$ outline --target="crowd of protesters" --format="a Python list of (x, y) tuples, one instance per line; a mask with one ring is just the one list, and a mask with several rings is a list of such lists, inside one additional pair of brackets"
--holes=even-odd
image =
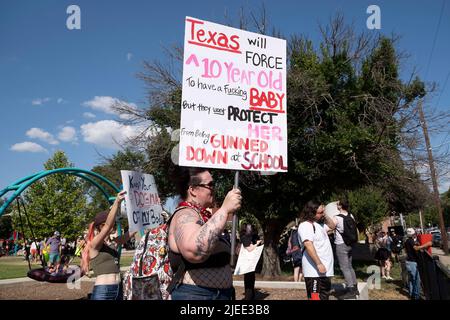
[[(168, 241), (170, 264), (175, 274), (181, 264), (184, 271), (171, 295), (173, 300), (198, 299), (236, 299), (230, 262), (231, 245), (229, 232), (226, 228), (227, 221), (231, 221), (233, 215), (241, 206), (242, 196), (239, 188), (232, 188), (227, 194), (221, 206), (217, 205), (215, 197), (215, 182), (209, 170), (201, 168), (181, 168), (175, 181), (182, 200), (171, 220)], [(353, 264), (353, 245), (358, 242), (358, 230), (347, 199), (341, 198), (336, 203), (337, 212), (332, 215), (326, 214), (325, 204), (315, 200), (308, 201), (298, 214), (299, 222), (290, 228), (286, 253), (292, 263), (295, 283), (304, 280), (309, 300), (328, 300), (331, 292), (332, 279), (335, 275), (335, 263), (339, 268), (345, 279), (345, 290), (338, 296), (343, 299), (357, 299), (360, 294)], [(46, 264), (49, 272), (57, 272), (66, 268), (71, 255), (82, 257), (82, 268), (86, 274), (92, 269), (97, 277), (92, 299), (111, 300), (123, 299), (120, 270), (117, 261), (117, 246), (113, 247), (109, 236), (114, 230), (114, 223), (120, 203), (124, 198), (124, 193), (120, 192), (112, 209), (98, 214), (90, 226), (88, 235), (80, 237), (75, 241), (68, 242), (57, 230), (49, 239), (18, 241), (2, 241), (2, 251), (7, 255), (17, 255), (20, 251), (29, 262)], [(377, 248), (375, 258), (379, 263), (381, 277), (388, 281), (393, 280), (391, 273), (392, 262), (399, 262), (399, 256), (404, 248), (406, 255), (406, 269), (408, 273), (408, 289), (411, 299), (420, 299), (420, 278), (417, 266), (417, 252), (432, 244), (418, 244), (415, 229), (408, 228), (406, 242), (392, 230), (388, 232), (380, 231), (374, 242)], [(243, 221), (240, 233), (236, 235), (239, 245), (250, 252), (263, 243), (257, 234), (261, 234), (256, 225)], [(245, 292), (245, 300), (255, 300), (255, 270), (244, 274)], [(122, 245), (132, 236), (127, 233), (124, 237), (113, 239)]]

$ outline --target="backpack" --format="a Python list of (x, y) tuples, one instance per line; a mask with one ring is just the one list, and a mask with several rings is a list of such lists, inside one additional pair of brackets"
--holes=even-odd
[(170, 294), (172, 290), (182, 274), (174, 276), (170, 265), (169, 256), (169, 251), (168, 236), (170, 223), (176, 212), (187, 207), (178, 207), (167, 222), (155, 228), (146, 230), (137, 247), (129, 271), (125, 272), (123, 283), (123, 292), (124, 300), (166, 300), (170, 299)]
[[(291, 257), (294, 251), (298, 250), (300, 247), (300, 245), (298, 237), (298, 233), (297, 230), (293, 229), (295, 230), (291, 230), (290, 235), (287, 242), (287, 247), (285, 252), (285, 256), (287, 260), (287, 262), (291, 261)], [(296, 233), (297, 231), (297, 234), (294, 233)]]
[(343, 218), (343, 223), (344, 229), (342, 233), (339, 232), (341, 235), (346, 245), (351, 245), (357, 242), (358, 240), (358, 234), (355, 220), (352, 218), (350, 214), (345, 215), (341, 214), (340, 214), (336, 216), (338, 216)]
[(293, 230), (292, 230), (290, 238), (290, 245), (291, 251), (290, 249), (290, 254), (295, 251), (299, 249), (300, 249), (300, 244), (299, 240), (298, 231), (297, 229)]
[(292, 262), (295, 264), (301, 263), (302, 259), (303, 253), (301, 249), (301, 245), (299, 239), (298, 230), (293, 230), (291, 234), (290, 240), (291, 248), (290, 255), (292, 259)]

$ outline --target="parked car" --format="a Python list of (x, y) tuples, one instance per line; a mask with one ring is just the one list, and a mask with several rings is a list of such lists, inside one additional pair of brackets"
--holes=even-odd
[(432, 246), (435, 247), (440, 247), (441, 243), (441, 236), (440, 232), (434, 232), (430, 233), (432, 234)]
[[(448, 248), (450, 248), (450, 232), (447, 232), (447, 238)], [(442, 249), (443, 247), (443, 243), (441, 239), (440, 244), (440, 246), (438, 246)]]

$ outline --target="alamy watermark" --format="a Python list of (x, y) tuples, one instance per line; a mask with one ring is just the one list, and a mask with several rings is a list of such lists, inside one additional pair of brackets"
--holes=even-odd
[(367, 286), (369, 290), (376, 289), (378, 290), (381, 289), (381, 282), (380, 267), (376, 265), (371, 265), (367, 268), (366, 273), (368, 274), (372, 274), (368, 277), (367, 282)]
[(69, 290), (74, 290), (72, 289), (79, 290), (81, 289), (81, 268), (77, 266), (70, 266), (68, 270), (67, 269), (68, 272), (72, 271), (74, 273), (67, 278), (66, 285)]
[(80, 30), (81, 28), (81, 10), (79, 6), (77, 5), (71, 5), (67, 7), (66, 12), (66, 13), (70, 15), (67, 17), (66, 23), (66, 27), (70, 30)]
[(379, 6), (377, 5), (369, 5), (366, 11), (367, 14), (372, 14), (367, 18), (366, 23), (367, 28), (371, 30), (376, 29), (378, 30), (381, 29), (381, 10)]

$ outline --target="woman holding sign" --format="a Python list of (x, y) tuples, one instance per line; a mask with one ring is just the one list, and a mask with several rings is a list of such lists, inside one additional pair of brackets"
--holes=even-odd
[[(117, 250), (107, 245), (106, 241), (109, 236), (114, 230), (116, 216), (120, 210), (120, 203), (123, 202), (126, 191), (118, 193), (114, 203), (109, 211), (104, 211), (98, 214), (89, 226), (89, 230), (86, 239), (86, 244), (82, 254), (81, 268), (86, 275), (92, 269), (96, 277), (95, 283), (91, 297), (92, 300), (122, 300), (122, 293), (120, 271), (118, 260), (119, 256)], [(128, 232), (121, 236), (113, 240), (120, 245), (126, 243), (131, 236)]]
[(229, 216), (240, 208), (242, 197), (239, 189), (233, 189), (228, 192), (221, 207), (213, 215), (205, 208), (212, 207), (214, 200), (214, 181), (208, 169), (180, 167), (180, 172), (177, 177), (177, 188), (183, 200), (179, 205), (170, 225), (168, 242), (170, 249), (169, 253), (170, 263), (176, 278), (181, 279), (173, 290), (172, 295), (172, 300), (231, 300), (234, 296), (234, 291), (230, 263), (230, 243), (220, 238)]

